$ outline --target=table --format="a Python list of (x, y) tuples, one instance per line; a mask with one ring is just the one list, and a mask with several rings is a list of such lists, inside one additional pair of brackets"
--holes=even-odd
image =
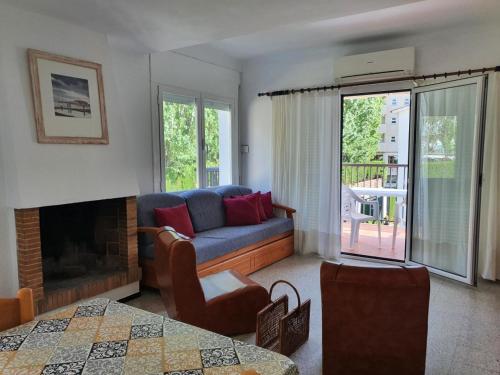
[(405, 189), (378, 188), (353, 187), (350, 189), (356, 193), (356, 194), (360, 195), (381, 196), (388, 197), (392, 196), (405, 198), (407, 194), (407, 190)]
[(155, 314), (103, 298), (98, 298), (67, 307), (51, 313), (46, 314), (31, 322), (0, 333), (0, 373), (5, 374), (145, 374), (191, 375), (240, 374), (242, 370), (253, 369), (264, 375), (298, 375), (298, 369), (290, 359), (279, 354)]

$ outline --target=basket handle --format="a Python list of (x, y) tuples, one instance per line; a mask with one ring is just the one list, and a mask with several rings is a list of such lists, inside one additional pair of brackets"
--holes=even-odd
[(297, 289), (289, 282), (284, 280), (277, 280), (271, 285), (269, 293), (270, 298), (272, 301), (272, 293), (275, 286), (280, 283), (283, 283), (291, 287), (294, 291), (296, 295), (298, 303), (298, 307), (300, 307), (301, 303), (301, 301), (300, 296)]

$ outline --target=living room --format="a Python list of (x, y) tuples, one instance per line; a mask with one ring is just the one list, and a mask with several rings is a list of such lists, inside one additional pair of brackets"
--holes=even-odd
[[(496, 0), (267, 1), (253, 2), (114, 1), (0, 0), (0, 297), (14, 297), (20, 288), (31, 289), (32, 319), (68, 319), (69, 332), (85, 315), (67, 315), (60, 309), (90, 310), (104, 320), (109, 312), (134, 308), (128, 334), (96, 325), (92, 341), (82, 341), (80, 360), (72, 360), (76, 373), (98, 373), (98, 361), (116, 362), (107, 373), (232, 373), (287, 374), (353, 373), (495, 374), (500, 372), (498, 202), (500, 66), (500, 8)], [(201, 355), (199, 365), (172, 355), (191, 343), (167, 341), (167, 328), (163, 328), (162, 357), (133, 355), (135, 322), (166, 320), (166, 316), (218, 333), (211, 341), (223, 342), (228, 335), (235, 357), (223, 364)], [(280, 279), (293, 284), (309, 317), (302, 322), (309, 338), (293, 351), (271, 348), (289, 358), (276, 357), (255, 333), (260, 309), (284, 293), (290, 296), (290, 313), (299, 302), (290, 286), (278, 285), (269, 297), (270, 286)], [(25, 319), (31, 331), (10, 331), (5, 340), (22, 337), (17, 346), (0, 345), (0, 373), (43, 372), (57, 364), (65, 339), (38, 329)], [(341, 264), (346, 278), (381, 272), (370, 286), (380, 285), (380, 291), (358, 302), (342, 288), (327, 294), (328, 265)], [(414, 305), (397, 304), (391, 285), (403, 280), (390, 272), (425, 271), (422, 294), (405, 293)], [(204, 301), (232, 289), (254, 293), (196, 316), (195, 296), (201, 282)], [(127, 340), (129, 353), (116, 358), (94, 359), (94, 345)], [(173, 287), (175, 275), (196, 280), (178, 295)], [(356, 327), (343, 320), (327, 320), (345, 313), (360, 322)], [(185, 252), (179, 267), (171, 267), (176, 247)], [(382, 309), (386, 301), (394, 327), (388, 330)], [(43, 359), (21, 362), (24, 350)], [(95, 298), (110, 299), (105, 305), (84, 303)], [(226, 345), (195, 348), (225, 351)], [(352, 337), (353, 347), (336, 344)], [(31, 335), (47, 335), (41, 345)], [(237, 339), (245, 343), (247, 351), (238, 348)], [(270, 360), (252, 361), (249, 354)], [(157, 228), (173, 227), (177, 234)], [(104, 306), (98, 314), (90, 306)]]

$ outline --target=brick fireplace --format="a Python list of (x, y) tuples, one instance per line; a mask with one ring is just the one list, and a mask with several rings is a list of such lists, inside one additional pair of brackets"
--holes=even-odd
[(109, 291), (137, 281), (139, 277), (138, 270), (136, 203), (135, 197), (127, 197), (55, 206), (21, 209), (15, 209), (15, 219), (17, 238), (18, 271), (20, 287), (33, 288), (35, 303), (40, 313)]

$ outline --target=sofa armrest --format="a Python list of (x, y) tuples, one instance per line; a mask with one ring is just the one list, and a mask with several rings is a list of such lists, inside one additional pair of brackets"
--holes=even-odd
[(296, 211), (295, 209), (279, 204), (276, 204), (274, 203), (272, 204), (273, 208), (278, 209), (284, 210), (286, 212), (286, 216), (289, 218), (293, 218), (293, 213), (297, 212)]

